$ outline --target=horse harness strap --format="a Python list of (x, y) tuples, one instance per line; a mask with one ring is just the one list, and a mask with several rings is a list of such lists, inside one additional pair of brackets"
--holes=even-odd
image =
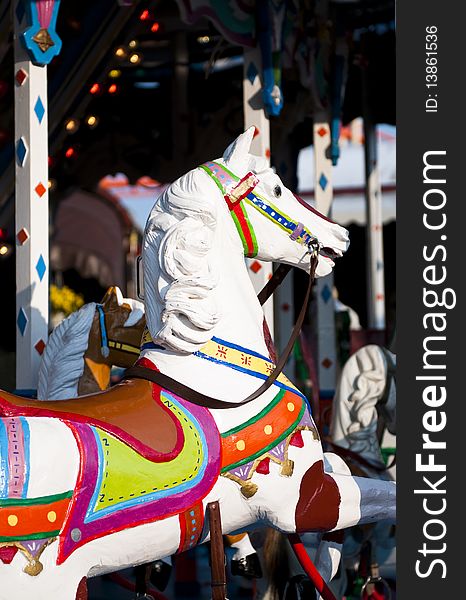
[[(275, 381), (282, 371), (288, 359), (303, 323), (315, 275), (318, 257), (315, 253), (311, 258), (311, 267), (309, 281), (302, 307), (288, 342), (273, 371), (259, 388), (242, 401), (236, 402), (223, 401), (203, 394), (177, 381), (166, 374), (141, 366), (135, 366), (127, 369), (124, 375), (125, 379), (135, 378), (148, 380), (177, 395), (195, 404), (211, 409), (224, 409), (237, 407), (248, 403), (256, 399), (266, 391)], [(288, 272), (288, 268), (278, 269), (280, 273), (263, 288), (258, 297), (265, 301)]]
[(140, 355), (140, 347), (110, 339), (109, 338), (108, 343), (109, 348), (115, 349), (115, 350), (131, 354)]

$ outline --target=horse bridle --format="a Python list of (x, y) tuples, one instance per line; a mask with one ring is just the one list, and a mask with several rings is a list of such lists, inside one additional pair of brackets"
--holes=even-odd
[[(280, 212), (280, 217), (286, 220), (286, 226), (291, 232), (290, 236), (293, 240), (305, 245), (310, 256), (310, 273), (308, 285), (302, 307), (287, 344), (280, 357), (274, 369), (260, 387), (254, 392), (239, 402), (229, 402), (208, 396), (197, 391), (158, 371), (137, 365), (127, 369), (124, 375), (125, 379), (134, 378), (148, 380), (173, 393), (195, 404), (211, 409), (223, 409), (237, 407), (248, 403), (256, 399), (271, 387), (285, 366), (303, 323), (309, 301), (318, 261), (318, 253), (321, 247), (318, 239), (305, 229), (303, 225), (292, 220)], [(250, 256), (255, 247), (257, 253), (257, 241), (254, 246), (255, 235), (242, 203), (246, 197), (253, 203), (255, 198), (266, 207), (269, 206), (252, 191), (259, 181), (251, 171), (240, 180), (223, 166), (209, 161), (200, 167), (212, 177), (222, 193), (232, 216), (242, 241), (246, 256)], [(291, 269), (289, 265), (280, 264), (272, 277), (257, 296), (261, 306), (269, 298)]]
[(287, 233), (292, 240), (307, 247), (310, 253), (318, 252), (322, 246), (316, 236), (309, 232), (303, 224), (292, 219), (269, 201), (253, 191), (260, 181), (254, 172), (250, 171), (241, 179), (234, 174), (226, 167), (214, 161), (208, 161), (199, 167), (213, 180), (221, 192), (229, 210), (242, 243), (245, 256), (252, 258), (256, 256), (258, 252), (257, 239), (246, 209), (246, 204), (252, 207)]
[(101, 343), (101, 353), (104, 358), (108, 358), (111, 349), (125, 353), (139, 356), (140, 352), (140, 347), (131, 345), (131, 344), (119, 342), (108, 337), (104, 309), (102, 304), (97, 304), (96, 309), (98, 312)]

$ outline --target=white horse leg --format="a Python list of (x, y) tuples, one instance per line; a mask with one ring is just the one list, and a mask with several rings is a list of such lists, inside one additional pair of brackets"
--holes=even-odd
[(248, 533), (236, 535), (228, 535), (227, 537), (230, 547), (235, 550), (232, 560), (240, 560), (245, 558), (249, 555), (254, 554), (256, 551), (252, 545)]
[(262, 577), (262, 570), (259, 557), (251, 542), (248, 533), (236, 535), (227, 535), (227, 540), (231, 548), (232, 548), (236, 551), (231, 560), (231, 570), (233, 575), (239, 575), (247, 578), (248, 579), (257, 579)]
[(341, 500), (338, 521), (333, 530), (343, 529), (358, 524), (367, 524), (387, 519), (394, 523), (396, 519), (396, 482), (376, 479), (335, 474), (330, 474), (338, 486)]

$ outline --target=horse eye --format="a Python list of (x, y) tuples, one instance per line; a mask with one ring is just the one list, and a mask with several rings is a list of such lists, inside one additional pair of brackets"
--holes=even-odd
[(282, 193), (281, 188), (279, 185), (276, 185), (274, 188), (273, 192), (276, 198), (280, 197)]

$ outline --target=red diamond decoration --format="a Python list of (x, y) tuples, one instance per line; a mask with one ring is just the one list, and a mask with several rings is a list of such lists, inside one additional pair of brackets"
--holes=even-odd
[(17, 72), (15, 76), (16, 82), (17, 82), (19, 86), (23, 85), (28, 76), (27, 72), (23, 69), (21, 67)]
[(260, 134), (260, 131), (255, 125), (254, 130), (254, 136), (253, 136), (254, 138)]
[(376, 300), (380, 301), (383, 300), (384, 300), (384, 295), (382, 294), (377, 294), (376, 296)]
[(290, 305), (291, 304), (286, 303), (282, 304), (281, 308), (284, 312), (288, 312), (290, 309)]
[(327, 133), (327, 129), (324, 127), (322, 127), (317, 130), (318, 135), (321, 137), (325, 136)]
[(321, 363), (322, 366), (327, 369), (331, 367), (333, 363), (329, 358), (325, 358)]
[(262, 266), (256, 259), (255, 261), (251, 263), (250, 268), (256, 275), (260, 270), (261, 270)]
[(301, 431), (296, 431), (292, 436), (288, 445), (301, 448), (305, 445), (304, 444), (302, 436)]
[(257, 473), (266, 475), (269, 474), (270, 470), (270, 458), (265, 458), (260, 462), (256, 468)]
[(39, 197), (42, 197), (45, 193), (47, 191), (43, 184), (41, 183), (39, 183), (35, 188), (35, 190)]
[(46, 345), (44, 341), (41, 338), (35, 345), (34, 347), (40, 356), (41, 355), (42, 355)]
[(22, 228), (17, 234), (17, 239), (20, 245), (23, 245), (29, 238), (30, 237), (28, 231), (24, 228)]

